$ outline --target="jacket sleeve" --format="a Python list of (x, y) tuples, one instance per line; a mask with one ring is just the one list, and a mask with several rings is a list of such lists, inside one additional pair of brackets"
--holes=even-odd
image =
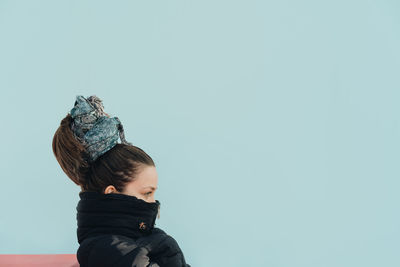
[(183, 253), (175, 239), (171, 236), (167, 234), (162, 230), (158, 228), (154, 228), (153, 233), (153, 240), (149, 244), (145, 246), (148, 250), (150, 259), (155, 262), (162, 267), (192, 267), (186, 263)]
[(154, 262), (151, 262), (148, 256), (148, 251), (146, 248), (142, 247), (137, 247), (129, 253), (124, 256), (112, 266), (124, 267), (126, 266), (133, 267), (159, 267), (161, 266)]

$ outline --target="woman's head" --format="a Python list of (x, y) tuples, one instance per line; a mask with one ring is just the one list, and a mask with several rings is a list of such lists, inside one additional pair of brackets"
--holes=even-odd
[(155, 202), (155, 192), (157, 189), (158, 177), (155, 166), (147, 166), (143, 165), (135, 176), (135, 179), (125, 185), (124, 189), (120, 192), (117, 191), (113, 185), (109, 185), (104, 191), (105, 194), (111, 193), (120, 193), (128, 195), (135, 196), (140, 199), (142, 199), (148, 202)]
[(106, 152), (97, 157), (95, 161), (91, 161), (90, 155), (83, 145), (79, 142), (71, 129), (71, 125), (74, 119), (69, 113), (61, 122), (53, 137), (52, 146), (53, 152), (62, 169), (73, 182), (81, 187), (82, 191), (92, 191), (104, 193), (120, 193), (134, 196), (149, 202), (154, 202), (154, 192), (157, 188), (158, 179), (155, 165), (151, 157), (138, 147), (128, 144), (117, 144)]

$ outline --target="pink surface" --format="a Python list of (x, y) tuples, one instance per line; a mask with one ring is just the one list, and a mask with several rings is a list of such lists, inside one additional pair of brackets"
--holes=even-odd
[(0, 266), (3, 267), (39, 267), (37, 266), (46, 267), (80, 267), (75, 254), (15, 254), (0, 254)]

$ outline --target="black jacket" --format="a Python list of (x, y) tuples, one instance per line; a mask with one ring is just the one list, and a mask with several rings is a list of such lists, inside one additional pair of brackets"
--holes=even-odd
[(80, 245), (77, 251), (77, 258), (81, 267), (159, 267), (191, 267), (186, 262), (183, 254), (175, 239), (167, 234), (162, 230), (154, 226), (160, 204), (158, 200), (154, 203), (150, 203), (132, 196), (121, 194), (104, 194), (96, 192), (79, 192), (80, 200), (77, 206), (77, 232), (78, 242)]

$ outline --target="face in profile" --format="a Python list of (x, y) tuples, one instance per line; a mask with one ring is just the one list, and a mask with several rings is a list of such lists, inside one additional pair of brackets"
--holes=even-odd
[(127, 184), (122, 192), (118, 192), (113, 185), (108, 186), (105, 190), (105, 194), (112, 193), (120, 193), (132, 196), (134, 196), (147, 202), (155, 202), (155, 192), (158, 187), (158, 175), (155, 166), (144, 166), (139, 172), (136, 176), (135, 180)]

